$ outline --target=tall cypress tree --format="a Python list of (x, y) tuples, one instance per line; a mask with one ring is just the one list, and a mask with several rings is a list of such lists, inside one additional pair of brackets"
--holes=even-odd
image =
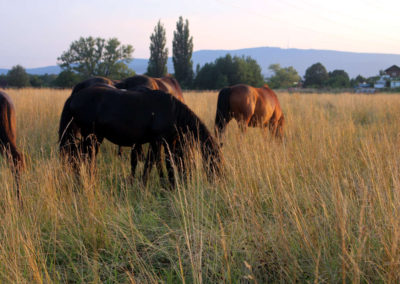
[(159, 20), (153, 33), (150, 37), (151, 42), (150, 45), (150, 58), (148, 63), (147, 72), (148, 75), (154, 77), (161, 77), (166, 75), (167, 71), (167, 65), (166, 67), (168, 56), (168, 48), (166, 48), (166, 33), (165, 29), (163, 25)]
[(191, 59), (193, 50), (193, 37), (190, 36), (189, 31), (189, 24), (188, 19), (184, 22), (182, 17), (180, 17), (176, 25), (176, 30), (174, 31), (173, 46), (173, 61), (175, 73), (175, 77), (182, 86), (187, 88), (192, 86), (193, 76), (194, 76), (193, 69), (193, 63)]

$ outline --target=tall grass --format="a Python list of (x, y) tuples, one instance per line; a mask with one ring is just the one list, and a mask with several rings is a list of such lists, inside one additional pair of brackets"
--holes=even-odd
[[(117, 147), (107, 142), (102, 145), (95, 176), (84, 175), (79, 179), (60, 163), (58, 156), (57, 131), (60, 112), (69, 91), (24, 89), (8, 91), (17, 109), (18, 145), (26, 155), (28, 167), (21, 180), (22, 206), (17, 202), (13, 178), (4, 158), (0, 161), (0, 282), (57, 282), (101, 282), (114, 283), (129, 282), (206, 283), (223, 282), (400, 282), (400, 152), (400, 97), (393, 95), (322, 94), (318, 95), (278, 94), (287, 120), (283, 142), (276, 141), (260, 129), (249, 129), (243, 136), (234, 122), (229, 125), (224, 140), (225, 171), (222, 178), (209, 182), (197, 155), (190, 175), (182, 178), (175, 190), (166, 190), (154, 169), (147, 187), (139, 179), (129, 180), (129, 151), (125, 150), (122, 159), (116, 155)], [(183, 94), (188, 105), (202, 118), (209, 128), (213, 128), (217, 94), (209, 92)]]

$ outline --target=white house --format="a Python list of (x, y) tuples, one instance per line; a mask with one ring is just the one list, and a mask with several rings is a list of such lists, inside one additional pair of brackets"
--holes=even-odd
[(390, 84), (390, 88), (400, 88), (400, 81), (391, 81)]
[(385, 88), (386, 80), (385, 81), (383, 77), (385, 76), (383, 76), (374, 84), (374, 88), (378, 89)]

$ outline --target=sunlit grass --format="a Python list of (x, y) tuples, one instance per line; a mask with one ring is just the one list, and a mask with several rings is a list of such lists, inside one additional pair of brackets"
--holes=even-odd
[[(24, 89), (7, 91), (17, 107), (18, 145), (26, 155), (27, 169), (21, 180), (22, 207), (16, 200), (13, 178), (5, 160), (1, 158), (0, 171), (1, 186), (0, 197), (0, 282), (116, 282), (169, 282), (281, 282), (399, 282), (400, 260), (400, 162), (399, 145), (400, 97), (393, 95), (324, 94), (320, 95), (278, 94), (286, 119), (285, 137), (282, 142), (276, 141), (260, 129), (249, 129), (243, 136), (234, 121), (228, 126), (224, 141), (225, 170), (222, 178), (209, 182), (197, 156), (190, 176), (182, 179), (175, 190), (166, 189), (154, 170), (146, 188), (138, 178), (130, 182), (129, 151), (125, 149), (122, 159), (116, 155), (117, 147), (108, 142), (103, 144), (97, 162), (97, 174), (93, 177), (85, 174), (79, 179), (59, 162), (57, 135), (60, 112), (70, 90)], [(184, 94), (187, 103), (212, 131), (217, 99), (217, 92), (188, 92)]]

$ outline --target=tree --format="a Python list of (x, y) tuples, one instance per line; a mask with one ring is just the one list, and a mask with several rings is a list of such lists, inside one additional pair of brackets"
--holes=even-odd
[(173, 46), (173, 61), (175, 73), (175, 76), (179, 83), (184, 87), (189, 87), (192, 85), (193, 77), (193, 63), (191, 59), (193, 50), (193, 37), (190, 36), (189, 31), (189, 23), (187, 19), (184, 24), (183, 17), (179, 17), (179, 19), (176, 25), (176, 31), (174, 31)]
[(350, 87), (350, 82), (349, 75), (343, 70), (334, 70), (334, 71), (328, 73), (329, 76), (328, 85), (333, 88), (346, 88)]
[(274, 74), (274, 75), (270, 77), (267, 81), (270, 87), (273, 88), (289, 88), (295, 86), (300, 80), (301, 79), (297, 72), (292, 66), (284, 68), (281, 68), (280, 64), (270, 64), (269, 68)]
[(81, 81), (81, 79), (78, 74), (70, 70), (65, 70), (61, 72), (60, 72), (56, 79), (55, 80), (54, 84), (59, 87), (66, 88), (70, 88), (72, 87)]
[(7, 75), (5, 74), (0, 74), (0, 88), (4, 88), (7, 87), (8, 83)]
[(304, 78), (305, 79), (304, 83), (304, 87), (313, 87), (320, 88), (326, 86), (328, 81), (329, 77), (328, 73), (325, 67), (320, 63), (315, 63), (317, 64), (314, 64), (308, 68), (307, 69)]
[(54, 82), (55, 80), (58, 76), (54, 74), (49, 74), (47, 73), (43, 75), (35, 75), (29, 74), (30, 85), (34, 87), (50, 87), (54, 85)]
[(157, 25), (154, 29), (154, 33), (150, 37), (151, 42), (150, 45), (150, 58), (148, 64), (147, 71), (147, 75), (154, 77), (161, 77), (167, 75), (167, 66), (166, 66), (168, 58), (168, 48), (166, 48), (166, 32), (164, 27), (159, 20)]
[(7, 76), (7, 81), (9, 86), (17, 87), (19, 88), (23, 87), (30, 86), (29, 76), (26, 71), (25, 68), (20, 65), (15, 65), (17, 66), (12, 67), (12, 69), (8, 71)]
[(120, 79), (130, 75), (134, 72), (128, 68), (126, 64), (132, 60), (131, 58), (134, 48), (130, 45), (121, 45), (117, 38), (112, 38), (107, 40), (100, 38), (89, 37), (85, 38), (81, 37), (79, 40), (72, 42), (68, 50), (62, 53), (62, 55), (58, 58), (59, 64), (64, 70), (73, 71), (80, 75), (84, 79), (94, 76), (102, 76), (109, 77), (113, 79)]
[(237, 57), (239, 56), (232, 57), (229, 53), (224, 57), (220, 57), (215, 60), (214, 63), (207, 63), (201, 68), (197, 67), (196, 77), (194, 81), (195, 87), (199, 89), (219, 89), (223, 87), (240, 83), (244, 83), (258, 87), (263, 85), (264, 81), (260, 67), (256, 61), (250, 57)]

